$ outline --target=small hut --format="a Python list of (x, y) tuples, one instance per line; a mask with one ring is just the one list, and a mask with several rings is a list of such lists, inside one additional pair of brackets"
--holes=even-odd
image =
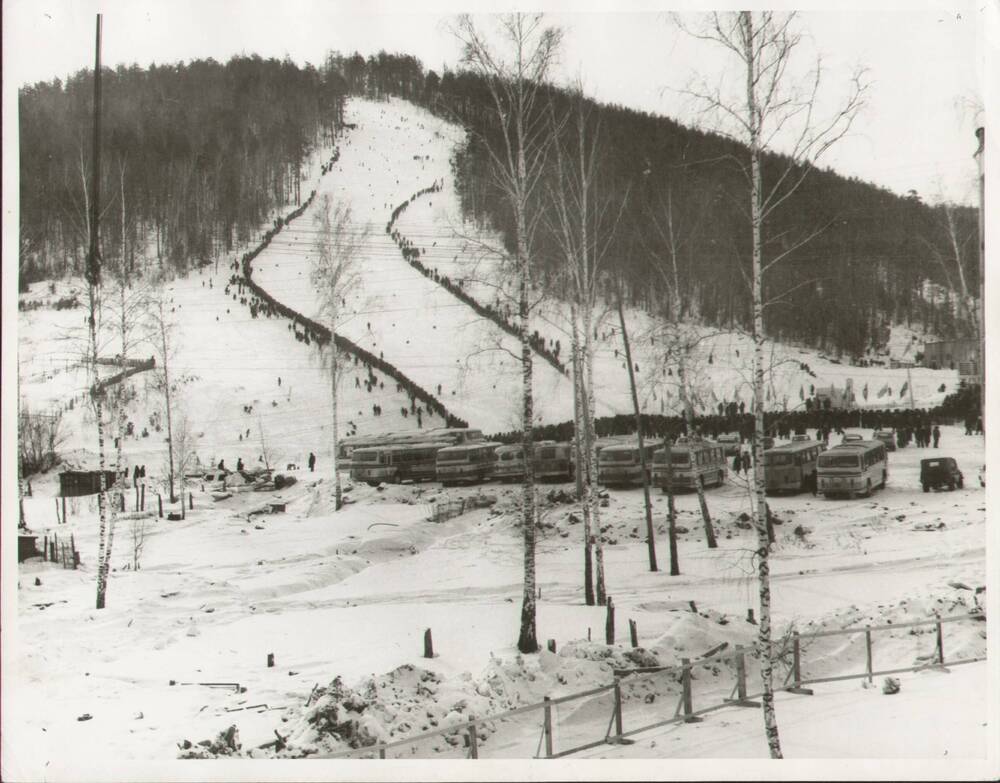
[[(100, 490), (100, 470), (66, 470), (60, 473), (60, 496), (65, 497), (74, 497), (98, 494)], [(106, 490), (115, 484), (115, 473), (111, 470), (104, 470)]]

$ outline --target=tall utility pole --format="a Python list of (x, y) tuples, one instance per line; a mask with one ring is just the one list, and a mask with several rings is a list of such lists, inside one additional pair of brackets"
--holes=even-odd
[(979, 276), (980, 284), (979, 323), (979, 352), (980, 400), (981, 417), (985, 434), (986, 420), (985, 359), (985, 320), (984, 316), (985, 304), (985, 226), (984, 222), (985, 208), (985, 167), (984, 163), (985, 149), (985, 127), (979, 127), (975, 132), (980, 146), (974, 154), (978, 167), (978, 179), (979, 210), (978, 219), (979, 241)]

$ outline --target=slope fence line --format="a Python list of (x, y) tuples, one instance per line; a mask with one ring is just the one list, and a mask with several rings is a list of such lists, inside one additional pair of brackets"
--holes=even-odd
[[(242, 272), (242, 279), (237, 279), (235, 273), (229, 282), (240, 287), (246, 286), (262, 303), (259, 307), (273, 313), (290, 319), (295, 328), (296, 336), (307, 344), (314, 341), (321, 345), (328, 344), (332, 336), (329, 328), (280, 302), (252, 279), (252, 264), (254, 259), (265, 250), (283, 228), (302, 215), (317, 195), (314, 189), (305, 202), (285, 217), (276, 219), (272, 228), (265, 233), (259, 245), (243, 255), (239, 266), (235, 261), (233, 266)], [(468, 423), (450, 412), (435, 396), (413, 381), (394, 365), (366, 350), (341, 334), (335, 334), (337, 349), (353, 356), (370, 368), (374, 367), (392, 379), (413, 398), (420, 399), (428, 409), (445, 419), (449, 427), (468, 427)], [(330, 161), (322, 167), (324, 176), (339, 158), (339, 149), (335, 149)], [(257, 303), (250, 305), (255, 315), (258, 307)]]
[[(388, 751), (403, 748), (437, 736), (465, 734), (469, 758), (479, 758), (480, 730), (493, 723), (528, 713), (541, 712), (539, 749), (534, 758), (560, 758), (608, 744), (632, 744), (628, 737), (671, 724), (701, 722), (703, 715), (725, 708), (739, 707), (760, 708), (760, 693), (748, 693), (746, 657), (759, 657), (759, 648), (755, 644), (714, 653), (692, 661), (682, 657), (680, 665), (614, 670), (614, 682), (583, 691), (552, 698), (499, 713), (476, 717), (400, 740), (378, 743), (322, 756), (328, 758), (371, 757), (388, 758)], [(776, 688), (794, 694), (811, 695), (815, 692), (803, 685), (852, 679), (872, 679), (876, 676), (934, 669), (947, 671), (946, 667), (985, 661), (985, 656), (946, 661), (943, 624), (964, 621), (986, 621), (982, 610), (968, 613), (905, 623), (855, 627), (809, 633), (794, 632), (787, 638), (772, 640), (772, 647), (780, 648), (771, 655), (781, 663), (791, 654), (789, 670), (784, 683)], [(823, 637), (851, 635), (866, 634), (866, 667), (864, 672), (829, 677), (803, 678), (803, 640)], [(674, 677), (680, 686), (678, 702), (671, 716), (626, 731), (624, 727), (622, 685), (627, 677), (631, 681), (664, 675)], [(923, 662), (915, 665), (876, 670), (874, 666), (873, 635), (880, 631), (933, 626), (936, 630), (935, 650)], [(553, 720), (555, 708), (560, 705), (611, 693), (613, 698), (610, 714), (599, 719), (598, 739), (570, 747), (557, 749)], [(723, 662), (731, 663), (735, 678), (729, 697), (695, 710), (693, 669)]]
[(110, 386), (118, 384), (138, 373), (155, 369), (156, 364), (155, 358), (151, 357), (149, 359), (141, 360), (134, 359), (125, 361), (117, 360), (98, 359), (97, 364), (120, 366), (125, 366), (123, 370), (107, 378), (95, 383), (95, 393), (102, 393)]
[[(519, 328), (509, 321), (509, 316), (499, 312), (494, 308), (483, 304), (465, 291), (461, 282), (452, 281), (447, 275), (439, 275), (436, 269), (429, 269), (420, 261), (421, 249), (417, 247), (394, 227), (396, 221), (409, 205), (421, 196), (440, 191), (441, 185), (436, 181), (433, 185), (423, 188), (394, 209), (386, 226), (386, 232), (395, 242), (399, 248), (404, 259), (415, 269), (427, 278), (435, 282), (471, 308), (479, 315), (490, 320), (506, 332), (519, 340), (521, 336)], [(558, 358), (555, 353), (547, 348), (544, 339), (536, 330), (529, 338), (529, 343), (535, 352), (563, 375), (568, 377), (568, 369)]]

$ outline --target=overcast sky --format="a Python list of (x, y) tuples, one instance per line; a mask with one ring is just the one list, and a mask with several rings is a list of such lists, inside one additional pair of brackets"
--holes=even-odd
[[(329, 0), (284, 0), (267, 3), (218, 0), (104, 0), (6, 0), (3, 5), (5, 103), (17, 86), (65, 75), (92, 65), (94, 13), (104, 12), (104, 64), (161, 63), (209, 57), (223, 61), (242, 51), (319, 64), (328, 51), (372, 53), (382, 49), (414, 54), (429, 68), (456, 67), (460, 51), (447, 26), (456, 11), (484, 7), (477, 2), (333, 2)], [(792, 4), (804, 9), (798, 25), (808, 36), (802, 54), (823, 56), (826, 109), (841, 99), (854, 67), (865, 66), (871, 86), (866, 107), (851, 132), (822, 163), (901, 193), (914, 188), (927, 200), (949, 199), (974, 203), (974, 128), (984, 120), (973, 108), (981, 102), (985, 55), (983, 9), (986, 2), (936, 2), (912, 0), (895, 10), (867, 11), (858, 4), (836, 12), (811, 11), (805, 1)], [(588, 94), (598, 99), (671, 116), (691, 125), (700, 123), (697, 107), (682, 91), (696, 78), (721, 79), (730, 63), (711, 45), (688, 38), (669, 20), (665, 3), (553, 2), (535, 3), (567, 31), (557, 80), (582, 76)], [(693, 15), (699, 8), (690, 1), (676, 10)]]

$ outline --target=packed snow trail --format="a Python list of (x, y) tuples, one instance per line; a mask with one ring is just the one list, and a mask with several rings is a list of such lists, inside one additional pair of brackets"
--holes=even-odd
[[(242, 267), (243, 278), (251, 291), (278, 314), (291, 320), (298, 338), (298, 326), (302, 327), (307, 340), (314, 340), (322, 346), (330, 342), (331, 332), (327, 326), (305, 316), (277, 300), (252, 280), (252, 266), (254, 259), (267, 248), (275, 237), (308, 209), (316, 195), (314, 190), (307, 201), (265, 234), (261, 244), (256, 248), (243, 256)], [(436, 413), (444, 418), (449, 426), (462, 426), (467, 424), (451, 415), (436, 397), (417, 385), (381, 357), (376, 357), (338, 333), (336, 339), (338, 348), (345, 353), (354, 357), (356, 365), (358, 360), (386, 374), (397, 382), (397, 386), (425, 404), (429, 412)], [(336, 152), (331, 163), (337, 162)]]
[[(463, 131), (404, 101), (379, 103), (353, 99), (347, 110), (356, 127), (342, 138), (340, 159), (320, 184), (316, 201), (301, 219), (281, 233), (254, 261), (254, 277), (268, 293), (313, 318), (320, 305), (309, 279), (317, 232), (310, 219), (323, 192), (351, 207), (357, 232), (365, 232), (358, 292), (346, 298), (348, 317), (338, 331), (366, 350), (392, 364), (424, 389), (431, 390), (454, 414), (487, 433), (519, 429), (520, 342), (409, 265), (385, 229), (393, 209), (430, 181), (443, 179), (445, 188), (427, 203), (456, 199), (448, 160)], [(572, 396), (569, 380), (544, 360), (533, 363), (539, 421), (558, 422), (572, 419)], [(434, 224), (421, 233), (428, 237), (447, 237), (453, 234), (446, 224)], [(407, 235), (422, 244), (423, 238), (406, 231)]]

